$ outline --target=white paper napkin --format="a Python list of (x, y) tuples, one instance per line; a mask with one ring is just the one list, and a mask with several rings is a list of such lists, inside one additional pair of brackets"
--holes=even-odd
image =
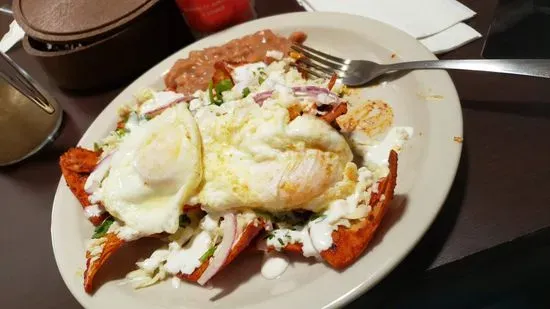
[(421, 39), (420, 38), (420, 42), (433, 52), (437, 54), (447, 52), (462, 46), (482, 36), (474, 29), (467, 25), (463, 23), (459, 23), (455, 25), (440, 32), (425, 38)]
[(16, 21), (15, 20), (10, 24), (9, 29), (9, 31), (4, 35), (0, 41), (0, 51), (5, 53), (10, 49), (18, 42), (23, 39), (25, 33), (22, 28), (18, 25)]
[(323, 11), (347, 13), (365, 16), (391, 25), (405, 32), (418, 39), (434, 53), (442, 53), (461, 46), (482, 36), (476, 30), (461, 22), (473, 17), (476, 13), (456, 0), (299, 0), (307, 11)]

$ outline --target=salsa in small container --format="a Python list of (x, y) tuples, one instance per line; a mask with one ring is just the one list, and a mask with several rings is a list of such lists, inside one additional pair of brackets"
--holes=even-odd
[(250, 0), (175, 0), (192, 31), (201, 36), (218, 31), (231, 26), (237, 24), (250, 20), (254, 18), (254, 12)]

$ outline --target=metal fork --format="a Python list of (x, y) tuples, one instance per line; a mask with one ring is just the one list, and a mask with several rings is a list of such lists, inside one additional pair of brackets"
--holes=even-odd
[(343, 84), (351, 86), (358, 86), (363, 85), (380, 76), (387, 73), (403, 70), (430, 69), (447, 69), (480, 71), (513, 74), (539, 77), (550, 78), (550, 60), (542, 59), (509, 59), (487, 60), (482, 59), (478, 60), (435, 60), (404, 62), (391, 64), (380, 64), (365, 60), (353, 60), (340, 58), (323, 52), (304, 45), (293, 44), (292, 49), (300, 53), (304, 56), (297, 61), (296, 66), (315, 76), (327, 78), (335, 74), (341, 79)]

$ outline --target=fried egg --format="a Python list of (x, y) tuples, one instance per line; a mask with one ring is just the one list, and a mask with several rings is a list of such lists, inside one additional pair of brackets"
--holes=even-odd
[(138, 232), (142, 235), (150, 235), (163, 232), (175, 233), (178, 228), (178, 220), (183, 206), (194, 193), (202, 180), (202, 154), (200, 133), (194, 120), (186, 104), (180, 104), (172, 108), (166, 110), (161, 114), (139, 126), (132, 129), (120, 144), (118, 149), (112, 156), (109, 173), (103, 181), (99, 193), (103, 204), (108, 212), (121, 221), (128, 227)]
[(221, 211), (243, 208), (261, 208), (271, 212), (307, 208), (307, 204), (322, 194), (342, 179), (345, 167), (352, 159), (353, 155), (344, 137), (322, 120), (310, 115), (299, 116), (291, 121), (286, 107), (275, 104), (269, 104), (262, 107), (249, 100), (226, 102), (222, 106), (210, 105), (199, 110), (195, 115), (203, 139), (204, 155), (204, 179), (197, 201), (209, 211)]

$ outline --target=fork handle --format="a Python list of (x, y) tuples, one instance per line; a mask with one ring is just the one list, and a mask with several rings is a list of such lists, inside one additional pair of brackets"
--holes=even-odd
[(476, 59), (472, 60), (439, 60), (421, 61), (405, 62), (386, 65), (383, 68), (388, 72), (400, 70), (419, 69), (445, 69), (466, 70), (477, 71), (494, 72), (541, 77), (546, 78), (550, 78), (550, 60), (542, 59), (501, 59), (495, 60)]

